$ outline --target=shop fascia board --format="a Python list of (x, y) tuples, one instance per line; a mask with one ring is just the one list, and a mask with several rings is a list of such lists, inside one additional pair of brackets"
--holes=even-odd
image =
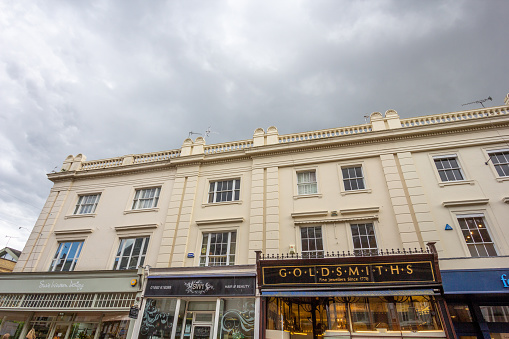
[(229, 266), (218, 266), (196, 267), (152, 268), (149, 269), (149, 277), (160, 276), (174, 277), (191, 276), (195, 275), (198, 276), (214, 276), (249, 275), (256, 275), (256, 265), (235, 265), (230, 268), (226, 268)]
[(96, 270), (94, 271), (77, 271), (55, 272), (22, 272), (0, 273), (0, 280), (26, 280), (55, 279), (68, 279), (91, 278), (109, 278), (113, 277), (118, 278), (136, 278), (138, 270)]

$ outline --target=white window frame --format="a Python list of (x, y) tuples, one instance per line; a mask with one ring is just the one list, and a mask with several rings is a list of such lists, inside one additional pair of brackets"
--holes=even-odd
[[(439, 182), (442, 183), (446, 184), (447, 183), (462, 182), (466, 181), (466, 175), (462, 167), (461, 161), (460, 160), (458, 154), (446, 154), (448, 155), (444, 155), (432, 156), (433, 164), (433, 165), (438, 176)], [(452, 159), (454, 158), (458, 165), (458, 167), (456, 168), (439, 169), (436, 162), (438, 160)], [(442, 172), (453, 171), (458, 169), (462, 177), (461, 179), (449, 180), (443, 180), (440, 174)], [(445, 177), (448, 177), (447, 173)]]
[[(199, 266), (203, 267), (214, 266), (230, 266), (235, 265), (235, 261), (237, 257), (238, 253), (239, 233), (237, 230), (212, 230), (210, 231), (202, 232), (202, 239), (199, 254)], [(211, 243), (211, 234), (223, 234), (228, 233), (227, 246), (226, 253), (218, 255), (211, 255), (209, 254)], [(210, 265), (210, 259), (213, 257), (226, 257), (226, 265)], [(235, 253), (231, 254), (232, 248), (232, 243), (231, 238), (233, 233), (235, 233), (235, 245), (233, 249)], [(203, 241), (205, 240), (205, 236), (207, 236), (207, 243), (205, 247)], [(233, 264), (229, 263), (233, 256)], [(202, 264), (202, 259), (205, 259), (203, 263)], [(202, 252), (205, 251), (205, 253)]]
[[(78, 195), (78, 200), (74, 209), (73, 214), (74, 215), (81, 215), (94, 214), (101, 196), (101, 193), (95, 193), (93, 194), (82, 194)], [(84, 209), (88, 208), (89, 207), (92, 209), (88, 212), (84, 212)], [(92, 201), (88, 200), (93, 197), (94, 197)]]
[[(219, 179), (209, 180), (207, 185), (206, 204), (236, 203), (241, 201), (242, 182), (241, 177), (235, 177), (237, 178)], [(231, 200), (227, 200), (217, 201), (219, 196), (218, 193), (222, 193), (224, 192), (231, 192)], [(221, 189), (219, 192), (218, 187), (218, 183), (224, 183), (232, 181), (232, 190), (225, 189), (227, 190)], [(214, 185), (213, 190), (211, 190), (211, 185)], [(238, 188), (236, 187), (238, 184)]]
[[(504, 148), (500, 149), (491, 149), (486, 151), (488, 159), (486, 163), (491, 165), (490, 166), (493, 170), (495, 174), (496, 178), (504, 180), (509, 180), (509, 170), (501, 176), (498, 170), (498, 166), (500, 166), (500, 163), (496, 162), (492, 156), (493, 153), (508, 153), (506, 157), (507, 158), (507, 162), (502, 163), (502, 165), (508, 165), (509, 167), (509, 150), (508, 148)], [(501, 170), (504, 172), (506, 171)]]
[[(296, 172), (297, 182), (297, 193), (299, 196), (310, 195), (314, 195), (318, 194), (318, 177), (316, 169), (310, 170), (301, 170)], [(306, 175), (310, 176), (308, 181), (303, 181), (300, 179)], [(312, 181), (312, 175), (314, 175), (314, 181)], [(300, 192), (303, 191), (307, 191), (309, 188), (309, 192)], [(314, 192), (313, 190), (314, 187)]]
[[(374, 220), (369, 222), (359, 223), (350, 223), (349, 226), (353, 251), (356, 255), (361, 255), (367, 252), (372, 253), (377, 252), (379, 248), (379, 242), (378, 242), (376, 229)], [(356, 226), (363, 225), (368, 225), (369, 223), (373, 229), (373, 235), (375, 242), (376, 247), (368, 247), (366, 248), (362, 247), (362, 239), (360, 239), (361, 248), (356, 248), (355, 246), (354, 235), (352, 229), (352, 228), (355, 224)], [(369, 241), (369, 236), (368, 238), (368, 243)], [(361, 252), (363, 253), (358, 253)]]
[[(342, 187), (345, 192), (361, 191), (365, 191), (366, 189), (366, 183), (364, 171), (363, 166), (359, 164), (360, 165), (344, 165), (340, 167), (341, 171), (342, 183)], [(347, 170), (349, 173), (348, 169), (357, 169), (355, 168), (360, 168), (361, 173), (361, 177), (346, 178), (343, 174), (343, 170)], [(349, 189), (348, 190), (345, 184), (348, 181), (355, 181), (357, 185), (357, 180), (358, 180), (361, 179), (362, 181), (363, 188)]]
[[(307, 226), (301, 226), (298, 228), (299, 232), (299, 236), (301, 249), (300, 252), (303, 258), (323, 258), (325, 255), (325, 246), (324, 227), (321, 225), (309, 225)], [(304, 250), (304, 239), (308, 240), (314, 239), (315, 244), (314, 244), (317, 249), (317, 237), (311, 238), (303, 238), (302, 233), (303, 229), (309, 229), (314, 228), (316, 233), (316, 229), (320, 228), (322, 249), (309, 250), (309, 245), (308, 250)]]
[[(152, 187), (135, 188), (135, 191), (132, 204), (130, 209), (134, 211), (139, 210), (143, 210), (157, 208), (159, 200), (161, 190), (161, 186), (154, 186)], [(151, 190), (155, 190), (153, 196), (148, 198), (141, 195), (144, 195)], [(140, 207), (141, 202), (150, 201), (150, 206)]]
[[(136, 236), (134, 237), (127, 237), (121, 238), (114, 258), (113, 270), (124, 270), (129, 269), (130, 264), (133, 257), (133, 252), (135, 243), (137, 239), (142, 239), (141, 246), (136, 265), (136, 268), (145, 264), (148, 251), (148, 247), (150, 243), (150, 236)], [(129, 254), (127, 264), (125, 268), (121, 268), (122, 258), (125, 257), (124, 252), (126, 249), (126, 244), (128, 240), (134, 240), (133, 245)]]
[(74, 271), (78, 260), (82, 250), (83, 250), (84, 240), (71, 240), (65, 241), (59, 241), (58, 244), (57, 250), (56, 250), (50, 265), (49, 271), (55, 271), (58, 265), (60, 260), (62, 260), (60, 257), (66, 243), (71, 243), (71, 249), (76, 243), (78, 247), (74, 254), (77, 254), (72, 259), (71, 265), (68, 270), (63, 271), (63, 269), (68, 258), (69, 250), (63, 258), (63, 263), (60, 270), (57, 270), (57, 272), (61, 272)]
[[(493, 233), (490, 229), (485, 213), (461, 214), (457, 213), (459, 214), (455, 214), (457, 227), (459, 232), (461, 236), (461, 240), (466, 248), (466, 253), (472, 257), (479, 258), (495, 257), (499, 255), (496, 245), (494, 241)], [(489, 237), (491, 241), (487, 242), (472, 243), (470, 244), (465, 242), (465, 236), (462, 228), (461, 227), (460, 218), (464, 219), (473, 218), (482, 218), (485, 227)], [(471, 247), (477, 245), (483, 245), (486, 244), (491, 244), (496, 255), (481, 256), (477, 255), (476, 257), (472, 255)], [(488, 252), (485, 247), (486, 252)]]

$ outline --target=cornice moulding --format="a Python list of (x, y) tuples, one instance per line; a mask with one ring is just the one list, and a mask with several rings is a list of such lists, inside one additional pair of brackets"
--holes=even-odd
[(132, 231), (145, 230), (154, 229), (158, 227), (160, 225), (156, 224), (144, 224), (140, 225), (132, 225), (118, 226), (114, 227), (115, 231), (118, 232)]
[(93, 229), (89, 228), (85, 229), (76, 229), (64, 230), (60, 230), (54, 231), (54, 234), (58, 236), (67, 235), (83, 234), (92, 233), (93, 231)]
[(345, 209), (339, 210), (340, 214), (345, 215), (357, 214), (368, 213), (378, 213), (380, 209), (379, 207), (368, 207), (366, 208), (361, 208)]
[(489, 200), (488, 198), (484, 198), (480, 199), (471, 199), (467, 200), (447, 201), (446, 201), (441, 204), (445, 207), (455, 207), (459, 206), (478, 205), (483, 205), (488, 204)]
[(340, 223), (356, 221), (365, 221), (378, 220), (378, 216), (376, 215), (369, 215), (371, 216), (357, 217), (347, 217), (343, 218), (327, 219), (309, 220), (305, 220), (299, 221), (295, 220), (294, 223), (295, 226), (310, 224), (314, 224), (335, 223)]
[(201, 220), (197, 220), (195, 221), (198, 226), (209, 225), (216, 224), (235, 223), (240, 223), (244, 222), (244, 218), (242, 217), (237, 217), (233, 218), (227, 218), (213, 219)]
[(291, 213), (291, 217), (295, 219), (298, 218), (318, 217), (324, 217), (328, 215), (328, 211), (313, 211), (309, 212), (301, 212)]

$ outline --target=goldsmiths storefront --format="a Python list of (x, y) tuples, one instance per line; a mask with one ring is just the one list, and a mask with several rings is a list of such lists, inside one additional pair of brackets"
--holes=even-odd
[(419, 250), (399, 252), (370, 251), (352, 256), (342, 253), (331, 253), (319, 258), (303, 258), (299, 256), (263, 256), (259, 251), (257, 255), (258, 282), (261, 294), (261, 338), (300, 339), (332, 338), (336, 339), (357, 338), (455, 338), (454, 333), (443, 296), (443, 291), (436, 252), (431, 244), (431, 250)]

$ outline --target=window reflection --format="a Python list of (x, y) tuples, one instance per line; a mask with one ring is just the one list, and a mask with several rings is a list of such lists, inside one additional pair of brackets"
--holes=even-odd
[(421, 296), (399, 296), (397, 297), (350, 297), (302, 298), (268, 298), (266, 307), (267, 313), (266, 329), (270, 331), (282, 331), (290, 333), (290, 338), (303, 338), (302, 335), (307, 335), (311, 337), (325, 336), (328, 331), (358, 332), (369, 331), (383, 332), (388, 331), (415, 331), (442, 330), (435, 304), (433, 297)]

